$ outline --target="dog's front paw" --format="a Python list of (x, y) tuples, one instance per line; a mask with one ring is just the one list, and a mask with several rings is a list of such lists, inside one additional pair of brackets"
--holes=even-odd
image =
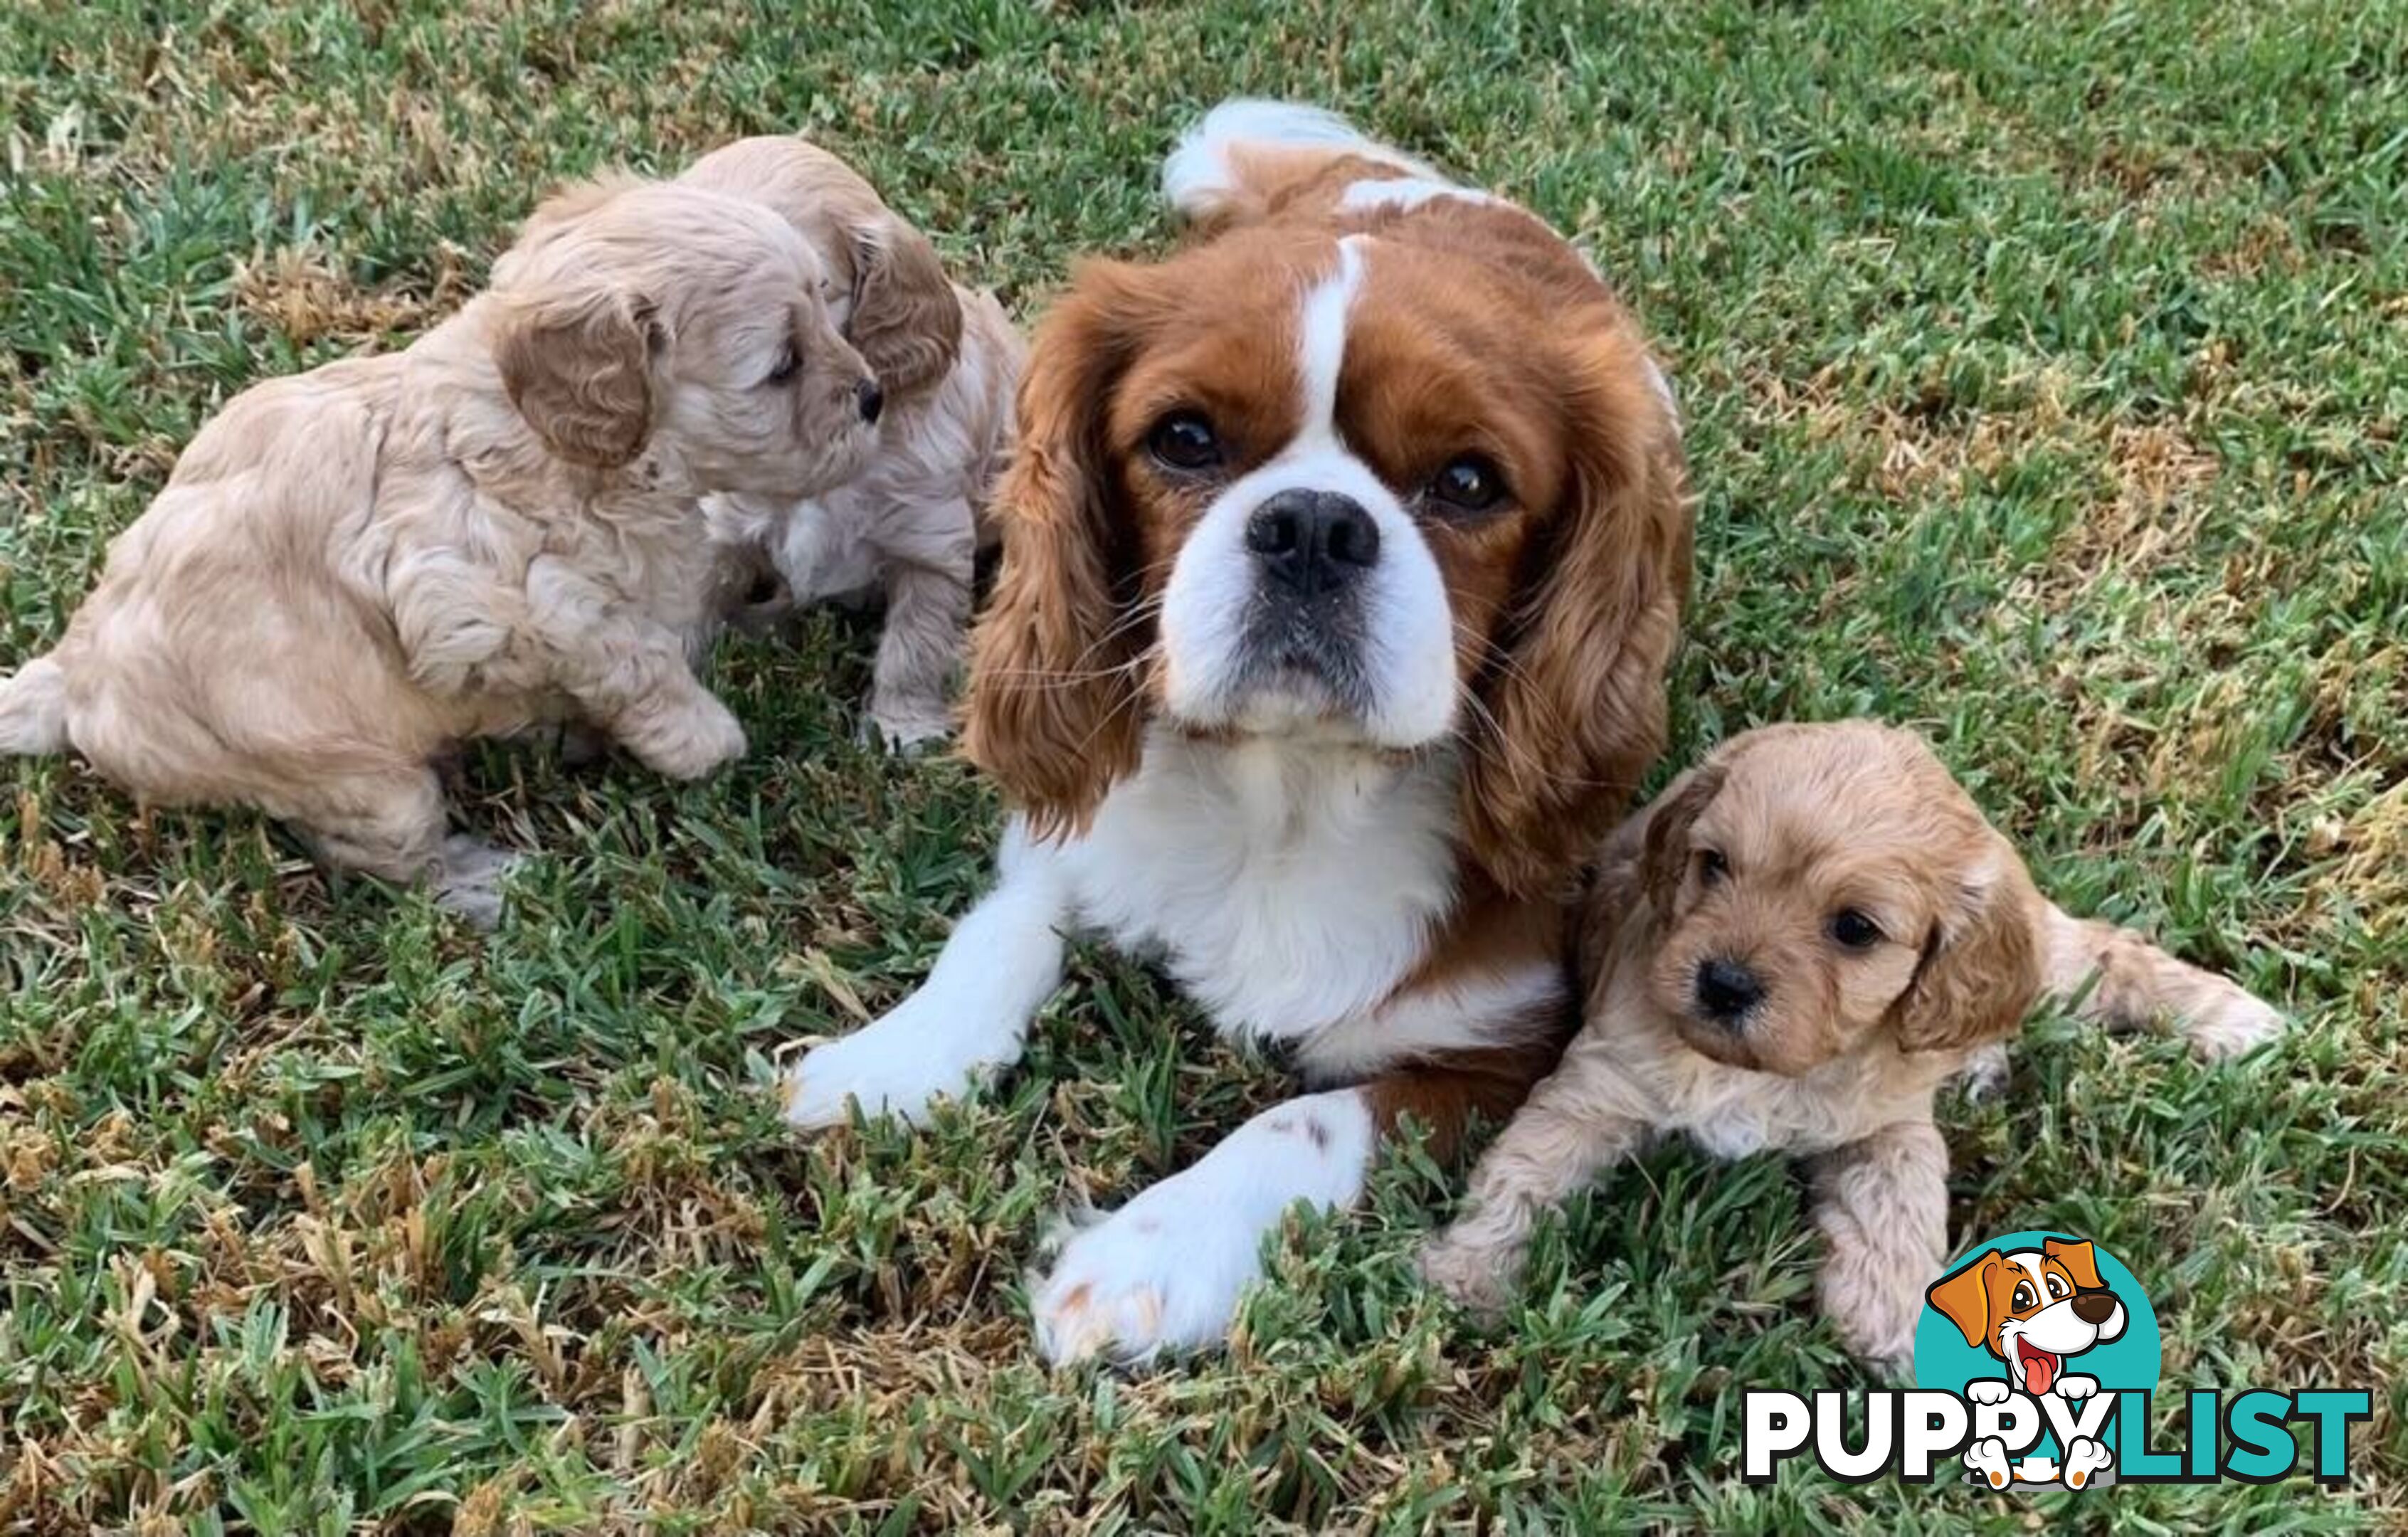
[(649, 768), (668, 778), (682, 781), (700, 780), (743, 756), (748, 747), (742, 725), (722, 702), (706, 694), (669, 722), (663, 723), (659, 728), (630, 733), (622, 738), (632, 754)]
[(490, 933), (498, 926), (505, 908), (504, 881), (521, 862), (521, 856), (463, 834), (447, 839), (435, 865), (427, 871), (426, 881), (437, 905), (460, 917), (479, 931)]
[(1462, 1236), (1459, 1225), (1429, 1240), (1419, 1252), (1417, 1266), (1426, 1282), (1484, 1323), (1497, 1319), (1504, 1312), (1519, 1276), (1519, 1257)]
[(1966, 1399), (1978, 1405), (1993, 1405), (2005, 1402), (2014, 1391), (2008, 1383), (2000, 1379), (1989, 1378), (1976, 1378), (1968, 1384), (1964, 1391)]
[(908, 1124), (924, 1124), (939, 1098), (962, 1099), (972, 1089), (981, 1063), (962, 1060), (929, 1040), (929, 1032), (917, 1028), (910, 999), (901, 1008), (853, 1035), (812, 1048), (788, 1068), (782, 1082), (785, 1119), (795, 1127), (814, 1129), (844, 1125), (856, 1102), (865, 1116), (890, 1115)]
[(875, 707), (865, 724), (865, 735), (891, 754), (905, 755), (915, 754), (944, 740), (952, 731), (952, 722), (941, 707)]
[(2056, 1385), (2056, 1391), (2068, 1401), (2078, 1402), (2095, 1393), (2100, 1386), (2095, 1378), (2087, 1375), (2068, 1373), (2059, 1377)]

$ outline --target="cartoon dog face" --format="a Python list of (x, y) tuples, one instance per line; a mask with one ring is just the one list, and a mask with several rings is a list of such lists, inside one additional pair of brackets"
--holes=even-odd
[(2122, 1335), (2127, 1324), (2126, 1309), (2100, 1279), (2092, 1243), (2050, 1238), (2039, 1249), (1986, 1253), (1932, 1285), (1928, 1293), (1928, 1302), (1959, 1329), (1968, 1343), (1981, 1345), (2007, 1364), (2010, 1382), (2032, 1395), (2045, 1394), (2063, 1381), (2065, 1358)]

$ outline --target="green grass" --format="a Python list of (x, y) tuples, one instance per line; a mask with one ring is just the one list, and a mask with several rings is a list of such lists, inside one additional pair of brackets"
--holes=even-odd
[[(2203, 1071), (2171, 1046), (2034, 1024), (2003, 1099), (1949, 1111), (1955, 1235), (2070, 1227), (2132, 1264), (2164, 1320), (2168, 1385), (2367, 1386), (2377, 1401), (2351, 1490), (2137, 1488), (2036, 1502), (2044, 1521), (2261, 1532), (2408, 1522), (2408, 44), (2403, 6), (1739, 4), (1041, 7), (1000, 0), (755, 6), (405, 0), (244, 7), (27, 0), (0, 18), (0, 668), (47, 644), (199, 421), (248, 381), (405, 336), (461, 298), (545, 183), (616, 160), (663, 169), (737, 134), (803, 127), (853, 159), (974, 279), (1032, 314), (1079, 251), (1163, 249), (1154, 169), (1174, 130), (1226, 93), (1305, 94), (1533, 205), (1589, 245), (1657, 335), (1684, 397), (1700, 501), (1700, 591), (1675, 692), (1678, 759), (1755, 722), (1872, 712), (1923, 725), (2068, 904), (2139, 922), (2297, 1009), (2297, 1035), (2253, 1070)], [(494, 752), (478, 760), (470, 815), (542, 856), (492, 940), (364, 883), (331, 887), (254, 817), (144, 814), (64, 761), (0, 769), (0, 1531), (1152, 1530), (2026, 1530), (2026, 1516), (1956, 1491), (1736, 1482), (1738, 1389), (1861, 1383), (1810, 1306), (1813, 1245), (1787, 1170), (1664, 1150), (1586, 1200), (1544, 1242), (1519, 1316), (1473, 1333), (1416, 1290), (1407, 1266), (1449, 1179), (1410, 1161), (1383, 1174), (1375, 1212), (1279, 1251), (1230, 1354), (1137, 1376), (1044, 1371), (1029, 1351), (1022, 1272), (1065, 1199), (1115, 1201), (1194, 1155), (1282, 1081), (1213, 1043), (1159, 982), (1090, 953), (1003, 1089), (932, 1131), (791, 1140), (760, 1087), (782, 1042), (851, 1027), (909, 988), (980, 883), (997, 807), (958, 764), (885, 762), (853, 743), (869, 634), (823, 618), (797, 647), (727, 646), (715, 673), (759, 750), (706, 789)]]

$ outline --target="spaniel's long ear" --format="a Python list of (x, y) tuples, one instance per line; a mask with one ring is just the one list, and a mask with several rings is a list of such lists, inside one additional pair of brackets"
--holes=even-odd
[(651, 355), (658, 332), (648, 303), (623, 291), (591, 289), (521, 299), (504, 315), (494, 355), (508, 396), (531, 426), (560, 458), (593, 467), (617, 467), (634, 459), (649, 437), (652, 414)]
[(1041, 835), (1081, 831), (1111, 785), (1137, 768), (1143, 723), (1141, 661), (1153, 630), (1128, 610), (1137, 600), (1132, 534), (1111, 506), (1116, 496), (1102, 445), (1105, 404), (1134, 347), (1142, 303), (1133, 268), (1097, 263), (1083, 269), (1038, 330), (1018, 398), (1019, 438), (995, 494), (993, 512), (1002, 533), (1003, 555), (995, 593), (973, 634), (963, 745), (966, 755), (998, 780)]
[(934, 246), (924, 234), (897, 217), (883, 213), (851, 233), (855, 280), (848, 336), (890, 397), (904, 398), (936, 383), (950, 370), (958, 355), (963, 326), (962, 307)]
[(1484, 705), (1463, 790), (1462, 815), (1468, 847), (1501, 887), (1515, 896), (1552, 893), (1575, 873), (1625, 811), (1665, 741), (1665, 678), (1690, 583), (1692, 528), (1676, 423), (1641, 345), (1620, 324), (1581, 347), (1563, 384), (1575, 462), (1549, 536), (1532, 552), (1522, 588), (1532, 596), (1509, 621), (1500, 649), (1479, 685)]
[(1645, 897), (1660, 915), (1671, 915), (1691, 855), (1690, 832), (1698, 817), (1719, 791), (1727, 775), (1724, 765), (1711, 760), (1681, 775), (1644, 812), (1643, 852), (1641, 863)]
[(1927, 934), (1914, 977), (1892, 1011), (1899, 1043), (1911, 1051), (1957, 1050), (2008, 1036), (2018, 1028), (2041, 990), (2042, 969), (2034, 914), (2040, 901), (2021, 863), (2003, 840), (1991, 834), (1971, 866), (1958, 876), (1953, 907)]

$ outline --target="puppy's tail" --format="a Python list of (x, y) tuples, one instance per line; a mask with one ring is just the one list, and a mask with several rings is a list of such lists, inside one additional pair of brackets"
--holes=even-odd
[(1324, 108), (1293, 102), (1240, 98), (1222, 102), (1183, 136), (1163, 167), (1163, 193), (1174, 210), (1192, 223), (1208, 226), (1259, 219), (1279, 206), (1283, 195), (1336, 160), (1367, 161), (1392, 173), (1442, 183), (1448, 180), (1425, 163), (1365, 136), (1341, 117)]
[(61, 753), (68, 748), (66, 681), (64, 671), (47, 654), (31, 661), (12, 676), (0, 680), (0, 754), (29, 755)]
[(2051, 903), (2046, 914), (2047, 984), (2077, 1015), (2114, 1029), (2144, 1029), (2160, 1017), (2169, 1019), (2197, 1055), (2213, 1059), (2236, 1056), (2281, 1033), (2286, 1023), (2281, 1013), (2230, 981), (2183, 962), (2135, 933), (2100, 921), (2074, 919)]

